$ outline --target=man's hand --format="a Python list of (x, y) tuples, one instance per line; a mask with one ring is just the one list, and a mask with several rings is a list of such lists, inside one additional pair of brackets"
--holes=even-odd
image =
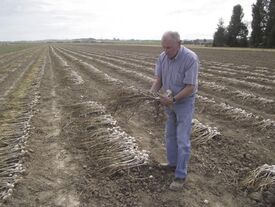
[(155, 76), (155, 80), (150, 90), (150, 92), (155, 93), (156, 93), (161, 89), (162, 85), (162, 81), (160, 77), (159, 76)]
[(169, 97), (165, 95), (160, 95), (160, 103), (164, 106), (168, 107), (172, 105), (173, 104), (173, 100), (172, 97)]

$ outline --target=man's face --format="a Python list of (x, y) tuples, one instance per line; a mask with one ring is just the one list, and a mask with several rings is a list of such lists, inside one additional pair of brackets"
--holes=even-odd
[(164, 50), (164, 51), (168, 57), (169, 58), (173, 58), (177, 53), (180, 46), (180, 44), (176, 41), (174, 39), (168, 38), (164, 38), (162, 42), (162, 46)]

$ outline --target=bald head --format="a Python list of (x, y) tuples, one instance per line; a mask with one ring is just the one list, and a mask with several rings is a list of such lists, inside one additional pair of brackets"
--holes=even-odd
[(177, 43), (181, 43), (180, 36), (178, 32), (168, 31), (164, 33), (162, 37), (162, 42), (165, 41), (169, 40), (177, 42)]
[(166, 54), (169, 58), (173, 58), (177, 53), (180, 48), (181, 44), (180, 36), (178, 32), (175, 32), (169, 31), (164, 33), (161, 40), (162, 44), (162, 46)]

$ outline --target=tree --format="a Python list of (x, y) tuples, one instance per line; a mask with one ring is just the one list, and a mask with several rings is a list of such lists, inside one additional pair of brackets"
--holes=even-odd
[(252, 15), (253, 19), (251, 25), (252, 30), (251, 34), (250, 41), (251, 46), (256, 47), (263, 46), (264, 44), (265, 36), (265, 32), (267, 24), (267, 14), (268, 0), (257, 0), (256, 4), (253, 4), (252, 7)]
[(247, 27), (242, 21), (242, 19), (244, 15), (242, 7), (238, 4), (239, 5), (234, 6), (233, 11), (229, 25), (227, 28), (227, 45), (233, 47), (239, 47), (237, 46), (246, 47), (247, 45), (247, 39), (248, 31)]
[(268, 17), (266, 29), (266, 37), (265, 46), (271, 48), (275, 48), (275, 0), (270, 0), (270, 2), (268, 8)]
[(225, 44), (225, 31), (224, 22), (222, 18), (221, 17), (217, 26), (217, 30), (214, 34), (213, 46), (215, 47), (220, 46), (224, 46)]
[(238, 46), (242, 47), (246, 47), (248, 46), (248, 42), (247, 38), (248, 34), (248, 30), (246, 25), (247, 24), (241, 23), (239, 32), (237, 36), (237, 38)]

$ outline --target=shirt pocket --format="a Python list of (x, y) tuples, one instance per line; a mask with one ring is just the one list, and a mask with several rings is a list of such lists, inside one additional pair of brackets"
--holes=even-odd
[(176, 75), (175, 80), (175, 85), (180, 86), (184, 86), (183, 79), (184, 81), (185, 76), (184, 72), (180, 71), (177, 71), (175, 75)]

